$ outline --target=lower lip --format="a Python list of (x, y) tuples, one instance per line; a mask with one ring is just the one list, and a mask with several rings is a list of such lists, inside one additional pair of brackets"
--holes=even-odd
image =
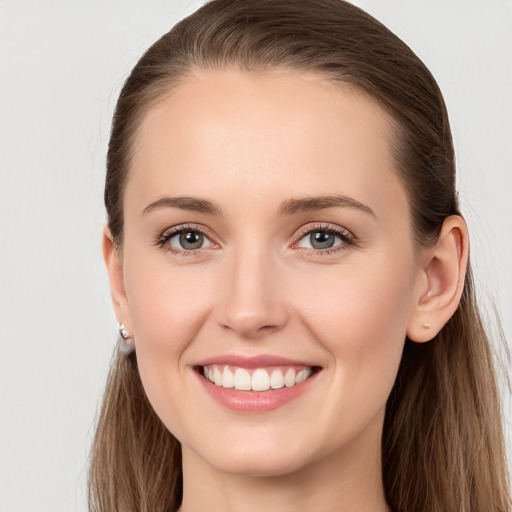
[(312, 374), (309, 378), (295, 386), (266, 391), (239, 391), (232, 388), (224, 388), (214, 384), (196, 372), (196, 374), (204, 388), (212, 398), (222, 405), (232, 410), (239, 412), (264, 412), (277, 409), (294, 400), (304, 393), (310, 386), (313, 380), (317, 377), (317, 373)]

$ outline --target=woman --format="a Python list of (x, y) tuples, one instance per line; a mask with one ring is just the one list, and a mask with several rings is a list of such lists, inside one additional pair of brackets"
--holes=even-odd
[(446, 109), (434, 78), (405, 44), (362, 10), (342, 1), (213, 0), (174, 27), (145, 53), (124, 85), (115, 112), (109, 149), (105, 199), (108, 215), (103, 248), (122, 341), (112, 366), (93, 448), (90, 477), (90, 510), (286, 510), (510, 511), (498, 399), (489, 344), (478, 314), (468, 262), (468, 234), (457, 203), (453, 149)]

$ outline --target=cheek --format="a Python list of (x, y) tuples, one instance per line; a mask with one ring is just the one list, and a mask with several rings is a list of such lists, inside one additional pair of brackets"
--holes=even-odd
[(179, 351), (186, 346), (200, 328), (208, 309), (209, 296), (213, 278), (207, 271), (200, 272), (183, 267), (170, 269), (168, 265), (156, 263), (155, 259), (134, 257), (126, 266), (126, 289), (137, 341), (141, 346), (150, 345), (154, 350)]
[(301, 278), (302, 292), (296, 295), (305, 299), (300, 309), (307, 311), (312, 319), (317, 318), (325, 325), (327, 330), (330, 326), (343, 331), (349, 330), (354, 332), (376, 329), (386, 329), (396, 327), (397, 332), (405, 332), (405, 324), (412, 301), (414, 288), (415, 268), (406, 262), (389, 264), (384, 260), (376, 260), (364, 265), (356, 264), (321, 270), (313, 274), (303, 273)]
[(187, 369), (183, 359), (183, 354), (197, 336), (208, 316), (211, 300), (209, 290), (214, 286), (209, 282), (214, 278), (204, 270), (202, 276), (186, 267), (169, 269), (169, 265), (156, 263), (155, 258), (147, 258), (132, 251), (131, 258), (125, 260), (125, 282), (131, 317), (136, 341), (138, 366), (143, 386), (152, 405), (164, 422), (176, 415), (172, 413), (187, 405), (180, 402), (180, 394), (171, 392), (188, 382), (183, 378)]
[(296, 307), (303, 312), (302, 318), (304, 323), (323, 347), (329, 352), (332, 359), (333, 378), (336, 382), (336, 388), (342, 390), (347, 401), (354, 403), (356, 410), (363, 410), (360, 406), (362, 400), (377, 406), (386, 400), (396, 377), (406, 336), (407, 323), (413, 298), (414, 268), (410, 265), (376, 265), (361, 272), (354, 267), (341, 269), (338, 276), (325, 280), (326, 286), (320, 288), (309, 281), (304, 281), (304, 293), (303, 304)]

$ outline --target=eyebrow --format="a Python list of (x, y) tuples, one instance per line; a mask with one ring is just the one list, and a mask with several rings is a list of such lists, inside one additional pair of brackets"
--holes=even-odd
[[(297, 214), (302, 212), (313, 211), (337, 207), (356, 209), (376, 217), (376, 215), (372, 209), (366, 205), (350, 197), (337, 195), (329, 196), (317, 196), (285, 200), (278, 209), (278, 215), (280, 216)], [(144, 208), (142, 212), (143, 216), (155, 210), (165, 208), (175, 208), (218, 216), (222, 214), (221, 208), (214, 203), (206, 199), (191, 197), (175, 197), (165, 196), (154, 201)]]
[(376, 217), (375, 212), (368, 206), (350, 197), (337, 195), (332, 195), (330, 196), (322, 196), (308, 197), (296, 199), (291, 199), (284, 202), (280, 207), (278, 211), (278, 215), (291, 215), (302, 212), (319, 210), (337, 207), (356, 209), (369, 214), (374, 217)]
[(204, 199), (192, 197), (171, 197), (165, 196), (151, 203), (145, 207), (142, 213), (143, 216), (154, 210), (164, 208), (175, 208), (203, 213), (217, 216), (221, 214), (221, 209), (211, 201)]

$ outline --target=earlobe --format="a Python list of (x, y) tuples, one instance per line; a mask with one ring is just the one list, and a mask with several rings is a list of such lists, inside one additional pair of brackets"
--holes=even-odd
[(420, 271), (421, 275), (415, 300), (408, 323), (407, 332), (408, 338), (419, 343), (429, 341), (435, 337), (455, 312), (459, 304), (463, 289), (468, 259), (468, 236), (467, 227), (462, 217), (455, 215), (449, 217), (445, 220), (440, 234), (435, 246), (425, 251)]
[(102, 245), (103, 251), (103, 255), (108, 274), (112, 301), (116, 316), (119, 324), (124, 324), (129, 332), (132, 332), (131, 327), (131, 322), (128, 304), (124, 282), (122, 262), (118, 251), (115, 246), (111, 233), (107, 225), (104, 227)]

